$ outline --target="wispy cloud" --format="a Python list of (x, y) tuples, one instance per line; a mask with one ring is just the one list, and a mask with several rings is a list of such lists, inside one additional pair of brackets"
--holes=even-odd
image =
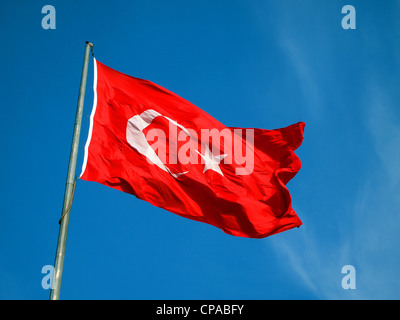
[(362, 293), (367, 297), (379, 299), (398, 299), (400, 295), (400, 283), (398, 276), (398, 268), (400, 264), (400, 254), (398, 247), (400, 236), (398, 229), (400, 225), (400, 121), (392, 91), (388, 90), (374, 80), (370, 82), (369, 86), (366, 109), (366, 119), (367, 127), (371, 137), (373, 149), (378, 156), (380, 163), (365, 179), (359, 191), (359, 197), (355, 200), (354, 212), (357, 223), (354, 232), (354, 250), (357, 254), (358, 262), (364, 275), (365, 285)]
[[(277, 254), (283, 257), (288, 263), (288, 265), (294, 272), (293, 279), (295, 279), (304, 285), (305, 291), (309, 291), (318, 299), (343, 299), (354, 298), (354, 292), (346, 292), (341, 286), (341, 280), (343, 276), (340, 269), (350, 261), (354, 261), (354, 259), (349, 260), (348, 256), (351, 250), (349, 244), (349, 239), (339, 239), (334, 244), (329, 244), (314, 232), (315, 228), (311, 222), (307, 225), (302, 226), (301, 232), (277, 239), (273, 244)], [(305, 296), (310, 296), (306, 293)]]
[(399, 106), (394, 104), (391, 96), (380, 86), (371, 82), (367, 91), (370, 102), (367, 108), (367, 125), (372, 137), (374, 148), (381, 162), (385, 176), (390, 181), (391, 187), (398, 185), (400, 178), (400, 123), (399, 114), (393, 111)]
[[(400, 117), (397, 90), (397, 81), (393, 81), (392, 85), (388, 84), (385, 78), (386, 74), (380, 74), (381, 66), (376, 64), (365, 72), (371, 76), (365, 83), (363, 78), (359, 83), (365, 87), (351, 98), (359, 107), (349, 111), (356, 113), (359, 121), (356, 126), (365, 132), (366, 148), (363, 152), (368, 170), (358, 177), (360, 182), (359, 187), (354, 193), (355, 197), (346, 199), (348, 206), (348, 214), (346, 221), (341, 222), (335, 221), (334, 238), (322, 235), (318, 231), (319, 227), (315, 221), (305, 221), (300, 232), (285, 235), (272, 242), (278, 254), (285, 257), (291, 269), (305, 288), (321, 299), (400, 299), (400, 281), (398, 275), (400, 263), (400, 252), (397, 247), (400, 242), (400, 234), (398, 230), (400, 223)], [(318, 74), (327, 74), (327, 70), (316, 69), (316, 65), (311, 62), (310, 48), (282, 30), (279, 41), (285, 55), (301, 85), (308, 114), (314, 121), (324, 117), (324, 102), (330, 99), (325, 93), (327, 88), (319, 82)], [(341, 285), (341, 267), (347, 264), (353, 264), (356, 269), (357, 288), (353, 290), (344, 290)], [(338, 96), (337, 101), (347, 98)], [(342, 134), (347, 134), (344, 127)], [(369, 47), (369, 41), (364, 47)]]
[[(360, 177), (360, 186), (355, 198), (350, 201), (351, 205), (348, 218), (344, 225), (337, 224), (338, 237), (334, 240), (317, 235), (318, 226), (312, 221), (306, 221), (300, 232), (277, 239), (273, 244), (278, 253), (286, 258), (290, 266), (305, 287), (319, 298), (324, 299), (400, 299), (400, 281), (398, 275), (398, 268), (400, 264), (400, 252), (397, 247), (400, 242), (400, 234), (398, 230), (400, 223), (400, 128), (398, 118), (399, 114), (393, 96), (376, 83), (369, 85), (369, 95), (366, 99), (365, 114), (359, 117), (366, 125), (371, 143), (371, 148), (367, 151), (376, 153), (379, 163), (370, 165), (371, 169), (364, 177)], [(347, 264), (353, 264), (356, 269), (356, 276), (357, 286), (356, 290), (344, 290), (341, 286), (341, 267)]]
[(297, 78), (299, 86), (302, 91), (305, 103), (304, 104), (308, 113), (307, 116), (310, 118), (319, 118), (322, 110), (321, 107), (323, 104), (320, 85), (318, 85), (317, 74), (314, 69), (310, 64), (311, 59), (305, 54), (306, 52), (299, 44), (292, 40), (287, 36), (280, 36), (280, 45), (293, 70), (293, 76)]

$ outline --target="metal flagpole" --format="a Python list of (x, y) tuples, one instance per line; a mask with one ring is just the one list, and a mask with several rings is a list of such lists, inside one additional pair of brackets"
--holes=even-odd
[(76, 180), (75, 179), (76, 164), (77, 160), (79, 141), (81, 126), (87, 77), (90, 52), (93, 47), (93, 44), (86, 41), (85, 52), (82, 70), (79, 93), (74, 128), (70, 156), (67, 177), (64, 196), (63, 208), (60, 222), (60, 226), (55, 261), (53, 277), (51, 284), (50, 300), (58, 300), (60, 295), (60, 291), (63, 268), (65, 254), (66, 242), (70, 212)]

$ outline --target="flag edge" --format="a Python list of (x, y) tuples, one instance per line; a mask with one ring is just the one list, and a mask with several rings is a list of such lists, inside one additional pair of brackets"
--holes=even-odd
[(91, 113), (90, 118), (90, 122), (88, 135), (84, 150), (84, 156), (81, 173), (79, 177), (80, 178), (82, 177), (86, 169), (88, 157), (88, 150), (91, 140), (92, 136), (93, 126), (94, 117), (97, 107), (97, 61), (93, 56), (94, 68), (94, 72), (93, 89), (94, 93), (93, 104)]

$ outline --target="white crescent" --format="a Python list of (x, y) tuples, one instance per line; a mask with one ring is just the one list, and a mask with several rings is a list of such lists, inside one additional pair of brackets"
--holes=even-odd
[(188, 173), (189, 171), (184, 172), (175, 174), (170, 171), (157, 155), (151, 147), (147, 141), (143, 132), (146, 127), (150, 125), (153, 120), (154, 119), (159, 116), (162, 116), (172, 123), (179, 127), (186, 133), (190, 135), (187, 129), (173, 120), (167, 117), (152, 109), (148, 109), (140, 114), (134, 116), (128, 120), (126, 132), (126, 137), (129, 144), (136, 150), (143, 155), (147, 157), (150, 162), (156, 165), (163, 170), (171, 174), (175, 179), (181, 175)]

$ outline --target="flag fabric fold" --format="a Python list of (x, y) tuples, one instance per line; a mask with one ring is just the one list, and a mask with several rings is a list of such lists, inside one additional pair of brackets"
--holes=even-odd
[(286, 185), (301, 168), (301, 161), (294, 152), (302, 143), (305, 123), (301, 122), (276, 130), (227, 127), (199, 108), (176, 94), (152, 82), (126, 75), (110, 68), (95, 59), (94, 101), (81, 176), (83, 180), (94, 181), (133, 195), (154, 205), (184, 217), (213, 225), (234, 236), (261, 238), (296, 227), (303, 224), (292, 207), (291, 195)]

